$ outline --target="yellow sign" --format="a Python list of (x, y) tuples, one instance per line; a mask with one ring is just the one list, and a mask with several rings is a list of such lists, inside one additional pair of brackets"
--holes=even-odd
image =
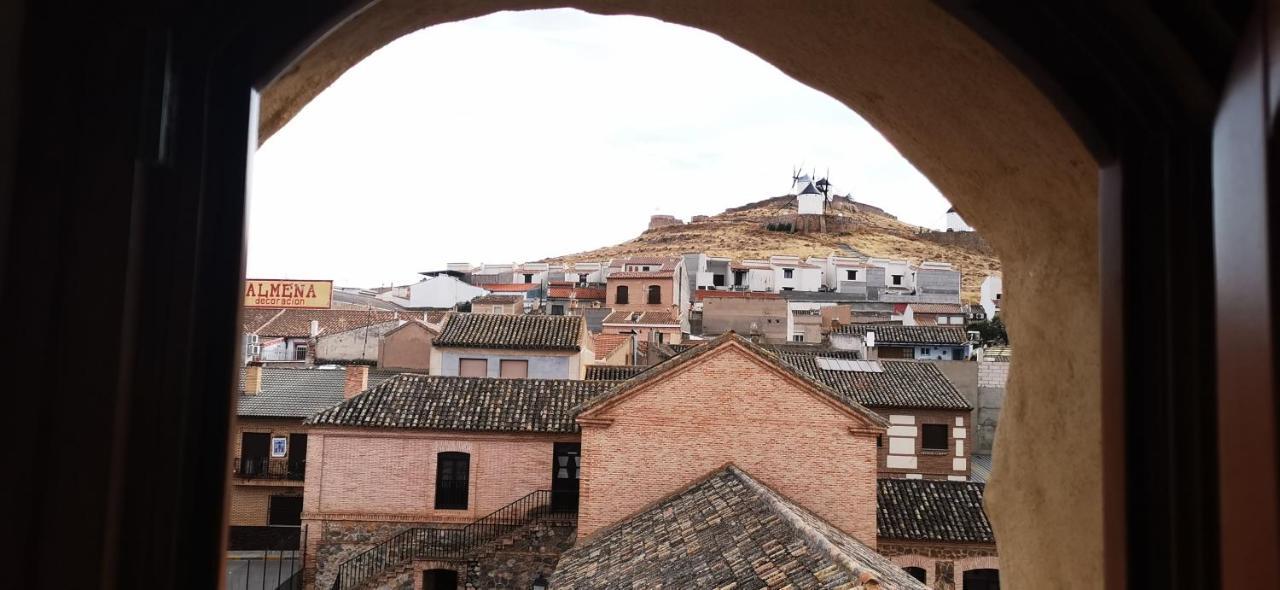
[(327, 280), (315, 281), (258, 279), (247, 279), (244, 297), (244, 307), (329, 309), (332, 305), (332, 290), (333, 282)]

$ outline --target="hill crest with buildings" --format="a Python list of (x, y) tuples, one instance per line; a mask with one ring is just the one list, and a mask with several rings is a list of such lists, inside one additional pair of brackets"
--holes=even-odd
[(947, 212), (949, 231), (937, 231), (905, 223), (883, 209), (842, 196), (827, 196), (822, 214), (800, 213), (799, 195), (789, 194), (732, 207), (717, 215), (696, 215), (686, 221), (670, 215), (653, 215), (647, 229), (638, 236), (619, 244), (576, 253), (546, 258), (542, 262), (567, 262), (643, 256), (677, 256), (692, 252), (737, 260), (766, 259), (774, 255), (826, 257), (834, 252), (841, 255), (903, 259), (916, 263), (941, 260), (951, 263), (962, 275), (962, 300), (976, 303), (984, 276), (1001, 273), (1001, 264), (993, 252), (953, 209)]

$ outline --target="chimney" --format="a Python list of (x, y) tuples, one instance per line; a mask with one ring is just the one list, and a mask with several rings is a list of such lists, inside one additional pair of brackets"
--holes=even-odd
[(319, 333), (319, 320), (311, 320), (309, 324), (309, 336), (314, 339)]
[(255, 395), (261, 392), (262, 364), (255, 362), (251, 362), (245, 367), (244, 374), (243, 394), (247, 395)]
[(346, 366), (346, 374), (344, 386), (344, 399), (349, 399), (357, 395), (366, 389), (368, 384), (368, 373), (369, 367), (366, 365), (352, 364)]

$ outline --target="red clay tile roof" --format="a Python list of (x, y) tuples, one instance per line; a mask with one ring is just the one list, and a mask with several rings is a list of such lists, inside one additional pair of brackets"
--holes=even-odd
[(694, 292), (696, 301), (702, 301), (706, 299), (726, 299), (730, 298), (739, 299), (782, 299), (777, 293), (769, 292), (735, 291), (707, 290), (698, 290)]
[(539, 284), (486, 284), (478, 285), (479, 287), (493, 292), (514, 293), (523, 293), (541, 288)]
[(604, 301), (606, 297), (605, 289), (601, 288), (596, 288), (553, 285), (548, 289), (548, 298), (570, 298), (584, 300), (597, 300)]
[(608, 275), (608, 280), (617, 279), (648, 278), (673, 278), (675, 272), (673, 268), (668, 270), (648, 271), (617, 271), (613, 272)]
[(612, 352), (628, 340), (631, 336), (622, 334), (600, 334), (594, 336), (593, 343), (593, 348), (596, 360), (603, 360)]
[(650, 368), (649, 366), (625, 365), (587, 365), (585, 373), (585, 380), (592, 381), (624, 381), (642, 373)]
[[(681, 323), (671, 312), (661, 311), (646, 311), (642, 312), (622, 311), (616, 311), (607, 316), (601, 324), (635, 325), (670, 325), (677, 326)], [(633, 315), (637, 315), (634, 320), (631, 319)]]
[(327, 310), (295, 309), (287, 309), (253, 329), (248, 326), (248, 315), (246, 315), (246, 330), (264, 337), (310, 337), (310, 322), (314, 320), (319, 322), (320, 334), (332, 334), (370, 325), (397, 320), (422, 319), (422, 312), (401, 311), (333, 309)]

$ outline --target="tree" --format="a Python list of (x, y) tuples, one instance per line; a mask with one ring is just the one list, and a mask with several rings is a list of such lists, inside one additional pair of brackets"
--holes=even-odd
[(1002, 319), (999, 314), (989, 320), (985, 320), (969, 324), (969, 329), (978, 331), (980, 335), (980, 340), (983, 345), (998, 345), (1008, 344), (1008, 337), (1006, 329)]

